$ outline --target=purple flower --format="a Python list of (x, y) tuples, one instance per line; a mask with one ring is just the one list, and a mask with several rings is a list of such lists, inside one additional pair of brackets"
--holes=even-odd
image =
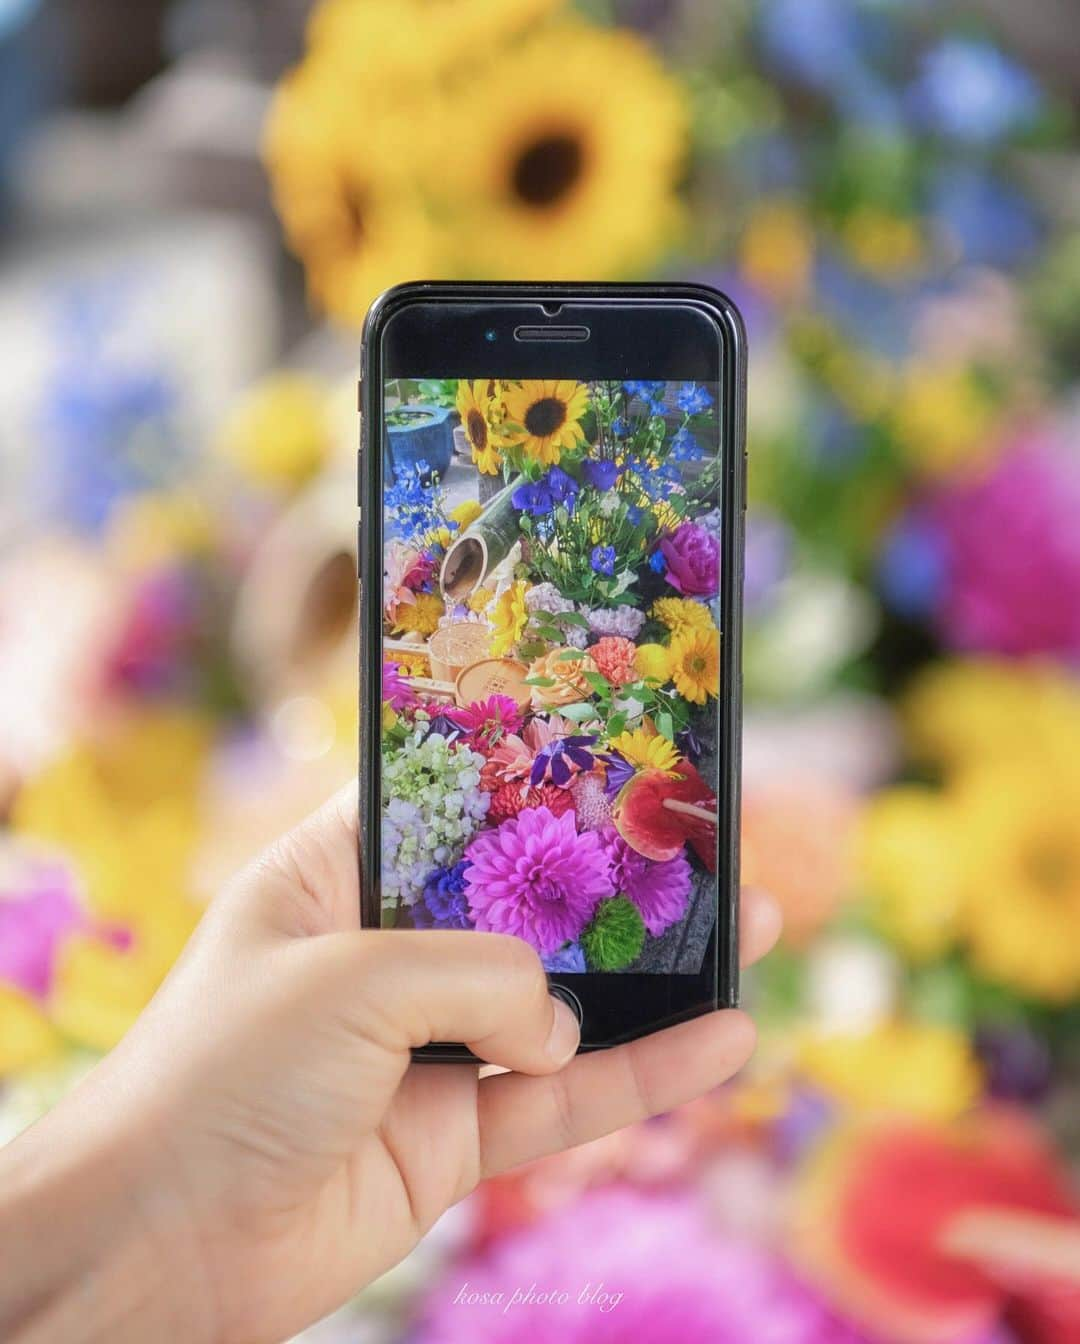
[(451, 867), (435, 869), (426, 877), (421, 899), (412, 908), (413, 920), (417, 927), (432, 928), (466, 929), (472, 927), (466, 891), (465, 874), (469, 864), (463, 859)]
[(592, 771), (594, 760), (592, 753), (586, 749), (596, 742), (595, 736), (569, 736), (552, 740), (538, 752), (533, 763), (530, 775), (530, 786), (537, 787), (550, 775), (551, 782), (560, 787), (564, 787), (569, 782), (575, 767), (582, 772)]
[(578, 491), (579, 487), (575, 479), (560, 467), (554, 465), (549, 471), (546, 478), (547, 486), (555, 503), (567, 505), (568, 510), (572, 512), (574, 500)]
[(512, 493), (511, 502), (517, 510), (537, 516), (545, 515), (552, 510), (554, 503), (551, 493), (543, 481), (527, 482), (517, 487)]
[(628, 604), (623, 604), (613, 608), (588, 609), (585, 613), (590, 631), (598, 636), (616, 635), (635, 640), (645, 622), (645, 612), (639, 608)]
[(400, 673), (400, 665), (391, 661), (384, 661), (382, 665), (382, 684), (381, 697), (395, 712), (418, 703), (418, 698), (412, 688)]
[(703, 412), (713, 405), (713, 398), (705, 388), (692, 382), (682, 384), (676, 397), (676, 403), (679, 409), (688, 415), (697, 414)]
[(603, 576), (610, 576), (614, 573), (616, 554), (614, 547), (607, 545), (596, 545), (592, 550), (590, 558), (591, 567), (597, 573)]
[(976, 1053), (986, 1072), (988, 1092), (992, 1097), (1031, 1105), (1043, 1100), (1049, 1089), (1053, 1074), (1051, 1053), (1046, 1041), (1026, 1026), (1019, 1023), (987, 1023), (977, 1027), (974, 1039)]
[(24, 864), (16, 859), (0, 888), (0, 984), (10, 985), (28, 995), (44, 1000), (50, 992), (57, 958), (66, 939), (89, 929), (89, 921), (75, 894), (75, 883), (69, 871), (60, 864), (29, 860)]
[(660, 548), (669, 566), (666, 577), (669, 584), (685, 596), (715, 596), (718, 590), (719, 580), (720, 551), (718, 538), (695, 522), (682, 522), (675, 532), (661, 540)]
[(636, 772), (634, 767), (617, 751), (612, 751), (599, 757), (607, 766), (606, 791), (610, 797), (619, 792), (622, 788)]
[(571, 973), (580, 974), (585, 973), (587, 968), (583, 952), (579, 942), (570, 942), (554, 953), (543, 957), (542, 961), (544, 968), (548, 973), (559, 974)]
[[(686, 1194), (646, 1194), (630, 1188), (595, 1189), (465, 1260), (458, 1260), (430, 1287), (414, 1344), (618, 1344), (630, 1338), (655, 1344), (749, 1344), (756, 1341), (781, 1341), (785, 1344), (870, 1344), (870, 1336), (840, 1319), (769, 1250), (731, 1239), (713, 1227), (696, 1199)], [(565, 1290), (566, 1300), (507, 1308), (515, 1286)], [(502, 1306), (483, 1305), (480, 1295), (502, 1293)]]
[(604, 492), (612, 488), (618, 476), (618, 469), (613, 461), (605, 459), (587, 459), (582, 465), (582, 473), (586, 483), (599, 491)]
[(656, 937), (684, 917), (688, 908), (691, 883), (690, 865), (682, 852), (669, 861), (657, 862), (647, 859), (633, 850), (611, 825), (602, 834), (609, 856), (611, 880), (616, 892), (627, 897), (639, 910), (649, 933)]
[(599, 901), (613, 895), (606, 849), (595, 831), (578, 834), (572, 809), (557, 818), (547, 807), (531, 808), (474, 838), (465, 852), (470, 863), (465, 876), (469, 906), (477, 930), (514, 934), (523, 939), (543, 955), (553, 953), (566, 942), (576, 940), (592, 916)]
[(1034, 435), (1014, 443), (988, 473), (947, 487), (928, 505), (928, 517), (942, 536), (946, 573), (937, 619), (948, 644), (954, 648), (1016, 656), (1046, 654), (1074, 660), (1080, 653), (1080, 460), (1059, 444)]

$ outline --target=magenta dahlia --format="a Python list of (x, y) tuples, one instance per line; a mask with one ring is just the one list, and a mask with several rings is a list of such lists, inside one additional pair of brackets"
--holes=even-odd
[(630, 847), (612, 826), (607, 826), (602, 833), (609, 860), (611, 881), (616, 892), (625, 896), (639, 909), (649, 934), (657, 936), (686, 915), (691, 887), (691, 869), (682, 850), (673, 859), (658, 862), (645, 858)]
[(566, 942), (576, 939), (590, 920), (600, 900), (613, 895), (608, 853), (597, 832), (578, 834), (572, 810), (558, 817), (548, 807), (529, 808), (494, 829), (484, 830), (475, 837), (465, 852), (470, 864), (466, 876), (468, 902), (478, 930), (518, 935), (542, 954), (550, 954)]

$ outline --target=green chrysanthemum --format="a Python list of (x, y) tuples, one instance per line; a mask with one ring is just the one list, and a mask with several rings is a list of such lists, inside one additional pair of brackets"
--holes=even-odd
[(640, 953), (644, 944), (645, 929), (642, 916), (630, 900), (622, 895), (601, 902), (593, 919), (581, 935), (581, 945), (590, 968), (599, 971), (617, 971), (629, 965)]

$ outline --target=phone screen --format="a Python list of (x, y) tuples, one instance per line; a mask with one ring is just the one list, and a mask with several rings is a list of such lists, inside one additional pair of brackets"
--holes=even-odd
[(383, 379), (380, 898), (383, 927), (492, 931), (516, 935), (534, 947), (551, 973), (701, 974), (717, 918), (716, 858), (721, 716), (721, 490), (719, 384), (688, 379), (498, 378), (479, 366), (471, 377)]

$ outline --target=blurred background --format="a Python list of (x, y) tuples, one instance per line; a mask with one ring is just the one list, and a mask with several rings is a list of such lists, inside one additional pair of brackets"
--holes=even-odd
[[(1073, 0), (590, 0), (139, 0), (0, 0), (0, 1143), (50, 1106), (124, 1032), (175, 959), (206, 901), (241, 861), (355, 770), (355, 390), (361, 317), (374, 293), (397, 280), (454, 276), (703, 279), (728, 291), (745, 311), (751, 346), (744, 876), (775, 891), (787, 913), (783, 943), (746, 988), (764, 1039), (742, 1079), (684, 1110), (489, 1184), (447, 1216), (411, 1259), (304, 1338), (319, 1343), (676, 1340), (681, 1344), (1073, 1344), (1080, 1339), (1080, 426), (1080, 32)], [(452, 1304), (464, 1280), (479, 1289), (596, 1285), (627, 1295), (615, 1311), (587, 1302), (546, 1315)]]

